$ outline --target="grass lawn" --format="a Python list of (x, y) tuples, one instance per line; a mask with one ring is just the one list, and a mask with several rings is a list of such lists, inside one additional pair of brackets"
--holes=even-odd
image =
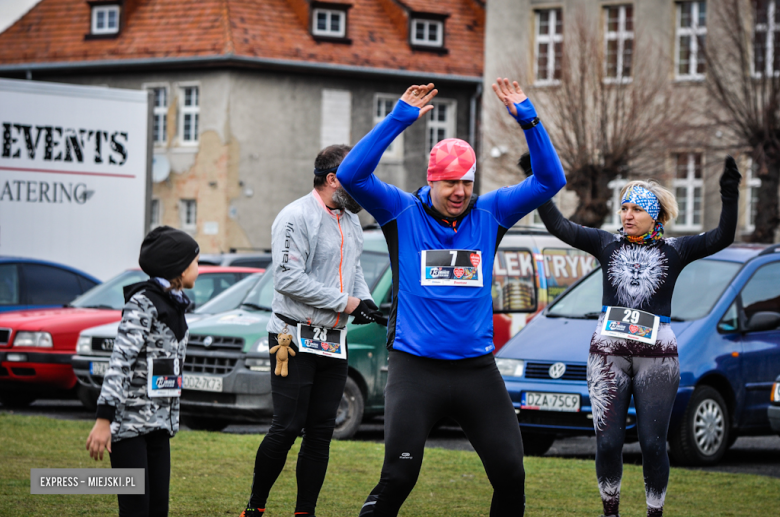
[[(38, 515), (77, 516), (117, 515), (116, 496), (78, 495), (30, 495), (30, 468), (51, 468), (109, 467), (108, 457), (99, 464), (90, 459), (85, 449), (85, 441), (92, 423), (0, 413), (0, 516), (7, 517)], [(170, 516), (238, 516), (248, 498), (255, 455), (261, 436), (183, 431), (172, 440)], [(669, 516), (767, 516), (780, 514), (780, 480), (766, 477), (672, 469), (665, 514)], [(418, 484), (401, 511), (401, 516), (487, 516), (492, 491), (477, 455), (471, 452), (427, 449)], [(528, 516), (582, 515), (596, 517), (602, 513), (595, 479), (594, 462), (553, 458), (525, 458)], [(318, 505), (318, 517), (356, 516), (363, 501), (378, 479), (383, 455), (383, 444), (333, 441), (331, 449), (331, 462)], [(293, 515), (295, 500), (295, 460), (298, 447), (297, 442), (291, 452), (288, 463), (271, 493), (266, 516), (273, 517)], [(621, 512), (622, 517), (645, 516), (642, 468), (627, 464), (624, 472)]]

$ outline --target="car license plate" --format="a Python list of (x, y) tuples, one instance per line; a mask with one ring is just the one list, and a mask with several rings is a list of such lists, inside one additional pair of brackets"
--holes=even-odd
[(185, 374), (183, 378), (183, 389), (216, 392), (223, 392), (223, 379), (220, 377), (209, 376), (191, 375)]
[(521, 400), (521, 409), (572, 412), (578, 412), (580, 409), (580, 395), (576, 394), (547, 393), (537, 392), (523, 392)]
[(102, 361), (100, 362), (90, 362), (90, 374), (94, 376), (100, 377), (104, 377), (109, 367), (109, 363), (106, 361)]

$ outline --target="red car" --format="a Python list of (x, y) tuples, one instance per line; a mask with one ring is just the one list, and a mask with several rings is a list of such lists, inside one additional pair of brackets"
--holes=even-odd
[[(9, 312), (0, 314), (0, 402), (7, 407), (24, 407), (40, 397), (73, 396), (78, 383), (71, 365), (71, 358), (75, 353), (79, 333), (84, 329), (120, 320), (124, 303), (123, 287), (149, 278), (141, 270), (128, 270), (108, 281), (89, 290), (65, 307), (48, 309)], [(193, 308), (212, 298), (243, 278), (262, 269), (243, 267), (201, 266), (199, 276), (193, 289), (185, 291), (194, 303)]]

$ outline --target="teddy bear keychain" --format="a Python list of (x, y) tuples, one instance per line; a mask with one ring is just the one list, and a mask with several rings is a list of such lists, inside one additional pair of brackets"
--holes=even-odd
[(287, 326), (285, 326), (282, 332), (277, 335), (277, 340), (278, 344), (273, 347), (268, 351), (271, 353), (276, 354), (276, 362), (275, 375), (284, 377), (288, 376), (288, 366), (289, 356), (295, 356), (296, 354), (293, 348), (291, 347), (292, 337), (289, 333)]

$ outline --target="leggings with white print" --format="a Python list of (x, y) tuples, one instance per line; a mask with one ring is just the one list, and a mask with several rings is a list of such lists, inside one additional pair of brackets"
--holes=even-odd
[(625, 438), (627, 412), (633, 394), (636, 409), (638, 437), (642, 453), (648, 517), (656, 517), (662, 515), (669, 474), (669, 464), (666, 443), (669, 422), (680, 379), (678, 356), (647, 357), (604, 355), (590, 353), (588, 362), (587, 379), (597, 440), (596, 471), (605, 516), (618, 515), (620, 488), (622, 473), (622, 450)]

